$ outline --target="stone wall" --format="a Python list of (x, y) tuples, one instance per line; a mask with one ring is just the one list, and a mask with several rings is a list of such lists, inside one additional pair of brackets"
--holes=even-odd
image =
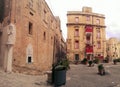
[[(61, 32), (60, 21), (58, 16), (56, 20), (56, 18), (52, 13), (46, 2), (43, 0), (12, 0), (11, 5), (10, 15), (9, 15), (4, 19), (3, 24), (5, 26), (4, 24), (7, 24), (6, 19), (7, 21), (10, 17), (10, 22), (15, 25), (16, 29), (16, 40), (14, 45), (13, 46), (12, 65), (12, 69), (15, 73), (16, 72), (31, 74), (39, 74), (51, 69), (52, 68), (52, 64), (56, 62), (57, 60), (56, 54), (59, 52), (57, 48), (60, 47), (61, 39), (62, 35)], [(30, 44), (30, 48), (29, 46)], [(4, 56), (3, 57), (4, 59)]]

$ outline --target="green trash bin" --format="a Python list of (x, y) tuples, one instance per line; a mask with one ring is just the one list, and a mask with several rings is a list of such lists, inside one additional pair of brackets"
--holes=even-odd
[(66, 83), (66, 70), (55, 70), (54, 75), (54, 83), (55, 87), (58, 86), (65, 85)]

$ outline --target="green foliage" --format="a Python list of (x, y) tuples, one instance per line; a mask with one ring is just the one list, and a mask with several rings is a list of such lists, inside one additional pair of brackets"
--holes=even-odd
[(99, 64), (98, 67), (98, 71), (100, 75), (105, 75), (105, 70), (103, 64)]
[(99, 64), (98, 67), (99, 70), (104, 69), (104, 68), (103, 64)]
[(62, 60), (61, 61), (61, 66), (62, 64), (65, 68), (66, 69), (68, 70), (70, 68), (69, 64), (69, 60), (68, 59), (64, 59)]
[(92, 61), (97, 64), (99, 63), (99, 59), (97, 58), (96, 58)]
[(120, 62), (120, 58), (116, 59), (118, 61), (116, 62)]
[(70, 61), (66, 58), (67, 59), (63, 59), (58, 62), (55, 66), (55, 70), (66, 70), (70, 69), (69, 62)]
[(87, 62), (88, 62), (87, 58), (85, 58), (80, 62), (84, 64)]
[(113, 59), (113, 63), (116, 64), (117, 63), (117, 59)]
[(90, 65), (94, 62), (90, 60), (89, 62), (88, 60), (89, 65)]
[(108, 63), (109, 61), (109, 57), (107, 56), (104, 60), (105, 63)]
[(117, 59), (113, 59), (113, 62), (117, 62)]

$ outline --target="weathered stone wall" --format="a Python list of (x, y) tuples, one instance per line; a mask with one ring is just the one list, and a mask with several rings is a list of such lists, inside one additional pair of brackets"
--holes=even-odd
[[(15, 20), (16, 20), (17, 33), (18, 33), (16, 42), (14, 50), (13, 65), (17, 66), (19, 67), (15, 69), (21, 72), (25, 72), (24, 71), (29, 73), (29, 68), (33, 71), (45, 71), (50, 69), (52, 65), (53, 56), (52, 51), (53, 53), (53, 44), (49, 43), (52, 42), (51, 39), (51, 38), (53, 35), (51, 33), (52, 31), (49, 26), (49, 21), (51, 20), (44, 18), (44, 15), (49, 18), (51, 14), (54, 17), (51, 12), (47, 5), (44, 1), (40, 0), (34, 0), (33, 4), (33, 8), (29, 7), (29, 3), (26, 1), (20, 2), (21, 4), (19, 8), (21, 8), (21, 13), (17, 13), (17, 11), (15, 16), (18, 18), (14, 19)], [(27, 59), (26, 50), (28, 44), (31, 44), (33, 48), (33, 59), (32, 63), (27, 63)], [(30, 21), (33, 25), (32, 31), (32, 35), (28, 34), (29, 23)], [(46, 14), (44, 14), (44, 10), (46, 10)], [(20, 16), (22, 19), (22, 20), (19, 18)], [(25, 69), (23, 70), (22, 70), (23, 68)], [(25, 68), (23, 67), (27, 67)], [(38, 5), (39, 4), (41, 5)]]
[[(54, 62), (56, 62), (56, 55), (58, 51), (57, 47), (60, 46), (62, 34), (61, 35), (60, 20), (53, 15), (50, 9), (47, 4), (44, 0), (12, 0), (11, 5), (11, 10), (9, 9), (6, 11), (9, 12), (10, 10), (10, 15), (6, 16), (6, 17), (3, 22), (4, 27), (6, 25), (8, 20), (10, 19), (10, 22), (14, 24), (16, 28), (16, 39), (15, 43), (13, 47), (13, 51), (12, 64), (13, 68), (12, 68), (14, 72), (17, 72), (29, 74), (39, 74), (51, 69)], [(4, 49), (3, 47), (2, 51)], [(8, 4), (7, 2), (6, 5)], [(4, 35), (3, 38), (5, 37)], [(29, 47), (30, 44), (30, 49)], [(4, 45), (5, 47), (5, 44)], [(4, 59), (4, 56), (3, 57)]]

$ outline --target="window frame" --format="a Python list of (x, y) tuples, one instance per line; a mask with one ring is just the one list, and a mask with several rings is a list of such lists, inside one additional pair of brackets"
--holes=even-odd
[(100, 24), (100, 19), (96, 19), (96, 24)]
[(77, 27), (74, 32), (74, 36), (76, 37), (79, 36), (79, 29)]
[(100, 49), (101, 49), (101, 42), (99, 41), (97, 41), (97, 48)]
[(77, 40), (75, 40), (74, 44), (74, 48), (77, 49), (79, 49), (79, 41)]
[(88, 14), (86, 17), (86, 21), (90, 21), (90, 16)]
[(100, 28), (97, 28), (97, 39), (100, 39), (101, 37), (101, 33)]
[(31, 22), (29, 22), (28, 27), (28, 33), (29, 35), (33, 35), (33, 23)]
[[(29, 64), (33, 63), (33, 49), (32, 44), (28, 44), (27, 48), (26, 49), (26, 63)], [(30, 60), (29, 62), (29, 58), (31, 58)]]
[(79, 23), (79, 17), (75, 17), (75, 23)]

